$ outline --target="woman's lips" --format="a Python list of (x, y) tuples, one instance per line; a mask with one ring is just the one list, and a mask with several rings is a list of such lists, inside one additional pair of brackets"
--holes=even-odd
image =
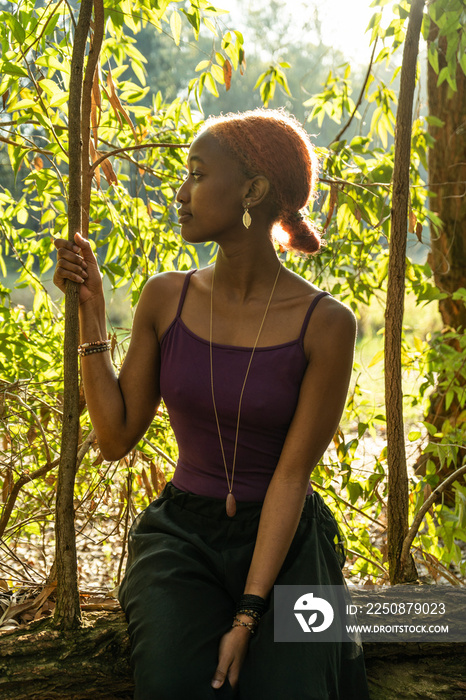
[(178, 221), (180, 224), (184, 224), (192, 218), (191, 214), (178, 214)]
[(178, 220), (180, 224), (185, 223), (190, 219), (192, 218), (192, 215), (188, 213), (184, 212), (180, 212), (178, 215)]

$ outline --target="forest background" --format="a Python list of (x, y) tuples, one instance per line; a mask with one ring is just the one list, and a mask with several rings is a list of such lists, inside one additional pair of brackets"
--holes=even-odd
[[(288, 266), (351, 306), (360, 320), (355, 369), (342, 426), (312, 477), (343, 526), (348, 546), (347, 576), (355, 582), (388, 582), (386, 420), (383, 379), (384, 337), (396, 112), (401, 58), (410, 3), (375, 0), (367, 34), (368, 65), (355, 65), (321, 39), (318, 3), (301, 6), (298, 33), (296, 9), (275, 1), (251, 5), (239, 0), (236, 22), (204, 1), (158, 3), (119, 1), (106, 10), (105, 36), (92, 88), (90, 156), (93, 183), (90, 195), (89, 235), (98, 256), (108, 294), (108, 319), (114, 365), (120, 367), (127, 345), (133, 310), (150, 274), (208, 264), (215, 252), (211, 247), (185, 245), (178, 233), (173, 197), (184, 176), (186, 147), (205, 115), (260, 106), (283, 106), (305, 124), (321, 156), (319, 194), (311, 215), (324, 231), (327, 244), (318, 256), (306, 258), (279, 251)], [(8, 597), (54, 580), (55, 502), (63, 404), (63, 305), (51, 282), (54, 255), (53, 238), (67, 235), (67, 111), (71, 47), (78, 7), (71, 2), (0, 2), (2, 55), (0, 73), (0, 264), (2, 268), (0, 348), (0, 477), (2, 488), (0, 586)], [(419, 574), (426, 580), (463, 585), (466, 574), (466, 487), (462, 472), (443, 493), (432, 494), (446, 476), (463, 467), (466, 440), (464, 324), (466, 285), (464, 130), (432, 110), (433, 105), (464, 118), (466, 60), (465, 4), (460, 0), (432, 0), (425, 9), (412, 132), (402, 360), (409, 477), (409, 521), (423, 515), (411, 548)], [(80, 443), (75, 502), (80, 592), (113, 590), (123, 576), (126, 534), (134, 515), (153, 499), (173, 472), (177, 448), (163, 406), (141, 443), (120, 463), (104, 462), (95, 442), (81, 391)], [(447, 179), (434, 176), (431, 156), (444, 133), (452, 148)]]

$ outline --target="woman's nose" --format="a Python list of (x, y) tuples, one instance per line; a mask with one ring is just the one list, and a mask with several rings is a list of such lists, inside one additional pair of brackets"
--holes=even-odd
[(189, 190), (187, 186), (187, 182), (185, 181), (178, 190), (176, 196), (176, 202), (183, 203), (187, 202), (189, 198)]

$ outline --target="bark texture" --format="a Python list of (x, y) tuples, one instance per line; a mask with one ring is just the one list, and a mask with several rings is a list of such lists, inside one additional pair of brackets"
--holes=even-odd
[[(104, 35), (105, 21), (103, 0), (93, 0), (94, 10), (94, 31), (91, 44), (83, 83), (81, 128), (82, 140), (81, 168), (82, 180), (82, 196), (81, 203), (82, 219), (80, 231), (84, 238), (88, 238), (92, 179), (89, 148), (91, 135), (90, 121), (93, 99), (93, 88), (95, 87), (95, 94), (100, 94), (100, 89), (98, 85), (98, 67), (101, 49)], [(95, 148), (97, 148), (97, 134), (94, 132)]]
[[(58, 631), (45, 622), (33, 623), (24, 630), (0, 634), (0, 700), (126, 700), (132, 700), (133, 687), (129, 659), (129, 644), (124, 617), (121, 612), (84, 614), (83, 627), (72, 632)], [(384, 644), (366, 643), (364, 648), (371, 700), (463, 700), (466, 694), (466, 644)]]
[[(443, 127), (430, 126), (429, 130), (435, 141), (435, 146), (429, 150), (429, 189), (433, 194), (430, 203), (431, 209), (437, 213), (443, 223), (441, 228), (431, 227), (431, 248), (430, 261), (436, 285), (443, 291), (451, 293), (462, 287), (466, 289), (466, 77), (458, 61), (456, 75), (457, 89), (455, 93), (446, 81), (437, 87), (438, 76), (428, 63), (428, 94), (429, 114), (445, 122)], [(466, 307), (464, 303), (447, 298), (438, 303), (444, 325), (455, 329), (466, 328)], [(439, 71), (447, 65), (446, 60), (447, 43), (445, 36), (439, 39)], [(429, 45), (437, 41), (439, 32), (437, 27), (432, 21), (428, 41)]]
[(385, 383), (387, 426), (388, 494), (388, 557), (391, 584), (417, 580), (417, 572), (411, 555), (402, 562), (401, 555), (404, 540), (408, 532), (408, 480), (405, 447), (403, 409), (402, 403), (401, 348), (405, 287), (405, 264), (409, 195), (409, 173), (411, 146), (412, 112), (419, 39), (425, 0), (412, 0), (403, 56), (398, 107), (396, 123), (391, 225), (388, 277), (387, 302), (385, 317)]
[[(78, 297), (79, 298), (78, 284), (68, 281), (66, 286), (65, 305), (64, 372), (64, 406), (59, 469), (58, 474), (55, 529), (56, 533), (57, 599), (55, 622), (61, 628), (70, 629), (80, 624), (80, 611), (77, 578), (76, 548), (74, 522), (74, 488), (79, 435), (79, 385), (77, 348), (79, 341)], [(81, 161), (82, 148), (81, 137), (81, 117), (83, 70), (85, 52), (92, 12), (93, 0), (82, 0), (74, 40), (70, 78), (69, 111), (69, 173), (68, 228), (69, 240), (73, 240), (75, 233), (81, 230), (82, 219), (81, 214), (82, 184)]]
[[(429, 125), (429, 131), (436, 143), (429, 152), (429, 191), (433, 193), (429, 205), (442, 221), (441, 226), (431, 225), (431, 249), (429, 260), (436, 286), (441, 290), (450, 294), (461, 288), (466, 288), (466, 77), (458, 61), (456, 73), (457, 92), (453, 91), (447, 81), (437, 86), (438, 76), (428, 62), (428, 92), (429, 114), (443, 121), (444, 126)], [(446, 404), (446, 392), (438, 389), (432, 395), (427, 419), (440, 433), (446, 420), (456, 427), (465, 405), (455, 396), (450, 405)], [(466, 305), (461, 301), (448, 297), (439, 302), (439, 308), (445, 329), (453, 329), (461, 333), (466, 327)], [(447, 42), (446, 37), (439, 37), (438, 27), (432, 21), (429, 32), (428, 45), (438, 45), (439, 63), (439, 72), (446, 66)], [(459, 447), (453, 464), (442, 468), (438, 465), (439, 477), (444, 478), (463, 463), (466, 452), (465, 447)], [(449, 506), (454, 504), (454, 492), (452, 486), (442, 497)], [(417, 472), (424, 473), (427, 456), (423, 455), (418, 459)], [(466, 379), (458, 373), (454, 382), (464, 387)], [(458, 345), (453, 338), (449, 343), (458, 350)], [(435, 456), (430, 453), (429, 458), (435, 460)], [(442, 383), (442, 373), (438, 378)]]
[(465, 674), (466, 652), (464, 645), (444, 645), (450, 649), (442, 648), (429, 650), (421, 648), (416, 649), (406, 656), (405, 651), (397, 650), (395, 644), (390, 648), (379, 648), (383, 645), (373, 644), (374, 649), (364, 645), (366, 656), (366, 664), (371, 700), (464, 700), (466, 693), (466, 678)]
[(49, 621), (33, 623), (24, 630), (0, 635), (0, 700), (52, 700), (66, 698), (70, 700), (132, 700), (132, 682), (129, 661), (129, 642), (123, 613), (84, 613), (82, 627), (71, 631), (56, 630)]

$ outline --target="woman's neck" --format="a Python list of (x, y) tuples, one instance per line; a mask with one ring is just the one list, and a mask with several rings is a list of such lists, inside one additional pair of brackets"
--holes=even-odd
[(257, 296), (263, 297), (264, 291), (269, 289), (275, 278), (280, 263), (273, 244), (269, 239), (263, 243), (255, 239), (231, 248), (219, 247), (215, 265), (215, 285), (217, 294), (223, 292), (237, 301), (243, 303)]

